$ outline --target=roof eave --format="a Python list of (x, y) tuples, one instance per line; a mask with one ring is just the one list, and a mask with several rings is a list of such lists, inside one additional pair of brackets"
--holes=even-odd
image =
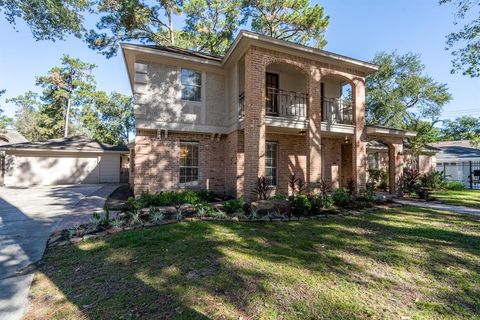
[(319, 57), (333, 60), (348, 64), (355, 68), (360, 69), (367, 75), (375, 72), (379, 70), (379, 66), (367, 62), (352, 58), (319, 49), (314, 48), (299, 44), (273, 38), (248, 31), (242, 29), (234, 41), (225, 55), (222, 61), (224, 65), (228, 63), (228, 61), (242, 40), (244, 39), (252, 41), (258, 41), (279, 46), (282, 47), (300, 51), (307, 54), (315, 55)]
[(0, 146), (0, 150), (7, 151), (17, 151), (38, 152), (50, 152), (54, 151), (56, 152), (77, 153), (128, 153), (128, 150), (102, 150), (104, 149), (97, 150), (93, 150), (71, 149), (73, 148), (68, 149), (48, 148), (34, 148), (10, 147)]
[(377, 135), (390, 136), (403, 137), (407, 138), (411, 137), (415, 137), (417, 134), (414, 132), (406, 130), (394, 128), (385, 127), (381, 126), (370, 125), (366, 125), (366, 130), (367, 134)]

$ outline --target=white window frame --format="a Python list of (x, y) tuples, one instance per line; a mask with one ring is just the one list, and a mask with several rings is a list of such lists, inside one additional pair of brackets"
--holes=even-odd
[[(181, 88), (180, 92), (181, 100), (184, 101), (196, 103), (201, 103), (203, 99), (204, 94), (203, 93), (203, 82), (204, 84), (203, 77), (203, 73), (200, 71), (192, 69), (182, 67), (181, 69), (180, 67), (180, 80)], [(182, 81), (182, 75), (184, 70), (195, 73), (199, 74), (200, 78), (200, 84), (184, 84)], [(199, 100), (195, 100), (185, 99), (183, 93), (183, 89), (186, 87), (193, 87), (197, 88), (198, 91), (199, 89)]]
[[(270, 169), (274, 168), (275, 175), (275, 179), (274, 183), (271, 183), (271, 180), (266, 176), (269, 186), (276, 187), (278, 184), (278, 161), (279, 153), (278, 142), (272, 141), (266, 141), (265, 144), (265, 168), (266, 172), (268, 167)], [(275, 147), (275, 166), (267, 166), (267, 145), (270, 145), (268, 144), (276, 146)]]
[[(182, 186), (194, 186), (198, 185), (199, 181), (200, 172), (199, 163), (200, 150), (199, 149), (199, 142), (191, 141), (180, 141), (179, 150), (179, 184)], [(196, 165), (188, 166), (182, 165), (182, 156), (181, 152), (183, 146), (195, 146), (196, 148)], [(196, 180), (194, 180), (186, 181), (182, 182), (182, 169), (196, 169), (197, 174), (196, 175)]]

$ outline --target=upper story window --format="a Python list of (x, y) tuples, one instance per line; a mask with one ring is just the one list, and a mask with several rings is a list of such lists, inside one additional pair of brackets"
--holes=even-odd
[(182, 68), (181, 71), (182, 96), (182, 100), (195, 101), (201, 101), (201, 96), (202, 76), (201, 72), (196, 71)]
[(270, 186), (276, 186), (277, 184), (277, 164), (278, 146), (276, 142), (266, 142), (265, 147), (265, 169), (266, 177), (267, 181)]
[(194, 183), (198, 182), (199, 168), (198, 161), (199, 157), (198, 142), (180, 142), (180, 183)]

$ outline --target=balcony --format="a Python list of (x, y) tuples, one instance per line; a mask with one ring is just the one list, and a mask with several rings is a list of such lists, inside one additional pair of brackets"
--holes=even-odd
[(351, 101), (342, 99), (334, 98), (322, 98), (322, 122), (326, 122), (330, 124), (338, 124), (353, 125), (353, 104)]
[[(299, 119), (305, 119), (307, 115), (307, 110), (308, 94), (280, 89), (268, 88), (265, 101), (266, 115), (268, 117), (275, 117)], [(243, 118), (245, 111), (245, 98), (244, 93), (239, 95), (239, 116)]]
[(303, 93), (272, 88), (268, 88), (266, 94), (266, 101), (265, 105), (266, 111), (266, 116), (276, 117), (297, 118), (306, 118), (307, 111), (308, 94)]
[[(265, 121), (267, 126), (272, 128), (275, 127), (279, 130), (291, 130), (295, 131), (307, 129), (307, 121), (308, 115), (307, 111), (308, 99), (308, 94), (278, 89), (267, 89), (265, 105), (266, 117)], [(322, 104), (321, 131), (342, 134), (353, 134), (354, 130), (353, 123), (353, 104), (351, 101), (337, 98), (322, 98), (321, 103)], [(238, 102), (239, 117), (241, 121), (245, 114), (245, 95), (243, 93), (239, 95)]]

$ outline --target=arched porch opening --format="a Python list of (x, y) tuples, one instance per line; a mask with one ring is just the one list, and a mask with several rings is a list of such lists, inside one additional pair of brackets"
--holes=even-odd
[(335, 124), (346, 124), (350, 125), (353, 124), (353, 114), (355, 99), (355, 87), (351, 80), (343, 76), (334, 74), (323, 75), (321, 79), (321, 114), (322, 122), (325, 122)]
[(271, 63), (265, 67), (265, 81), (264, 85), (265, 111), (266, 116), (275, 117), (304, 118), (307, 117), (308, 99), (308, 77), (305, 71), (299, 67), (286, 62), (278, 61)]
[(391, 142), (380, 139), (378, 140), (370, 140), (367, 144), (367, 169), (366, 167), (367, 175), (367, 185), (369, 184), (374, 187), (379, 191), (387, 191), (394, 194), (398, 189), (399, 178), (403, 167), (403, 153), (399, 151), (399, 148)]

